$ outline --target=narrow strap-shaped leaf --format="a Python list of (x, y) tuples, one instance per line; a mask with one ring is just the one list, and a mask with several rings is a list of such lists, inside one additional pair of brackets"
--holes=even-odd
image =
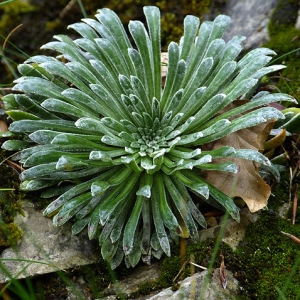
[(53, 83), (51, 83), (51, 88), (49, 88), (49, 81), (45, 79), (41, 78), (31, 77), (22, 77), (15, 81), (18, 83), (13, 87), (14, 92), (15, 91), (22, 91), (25, 93), (32, 94), (30, 93), (51, 98), (63, 99), (64, 98), (60, 95), (63, 90), (63, 89)]
[(133, 191), (139, 175), (135, 173), (132, 173), (132, 176), (129, 177), (129, 179), (125, 184), (124, 182), (121, 184), (116, 186), (112, 189), (110, 191), (105, 198), (100, 204), (101, 209), (99, 213), (100, 213), (100, 222), (103, 226), (109, 218), (112, 213), (117, 205), (127, 199), (128, 195)]
[(161, 48), (160, 25), (160, 12), (158, 8), (153, 6), (146, 6), (143, 8), (147, 23), (151, 42), (152, 48), (153, 57), (154, 85), (154, 97), (160, 100), (161, 96), (161, 86), (162, 82), (161, 75)]
[(197, 165), (196, 167), (202, 170), (215, 171), (226, 172), (237, 173), (238, 170), (235, 164), (236, 163), (228, 162), (223, 162), (225, 163), (221, 163), (213, 164), (215, 163)]
[(24, 119), (35, 120), (39, 120), (42, 119), (38, 117), (33, 114), (26, 112), (22, 110), (7, 110), (6, 113), (9, 117), (15, 121), (21, 120)]
[(254, 161), (266, 166), (271, 166), (271, 163), (267, 157), (258, 151), (257, 150), (247, 149), (235, 149), (235, 152), (230, 155), (230, 157), (234, 157), (241, 158), (248, 160)]
[(87, 83), (87, 85), (92, 84), (96, 84), (100, 83), (99, 79), (98, 78), (97, 73), (92, 66), (89, 66), (89, 68), (86, 67), (80, 63), (73, 61), (65, 64), (70, 71), (74, 74), (77, 74), (78, 77), (80, 77), (81, 81), (85, 83)]
[[(102, 199), (102, 197), (100, 196), (93, 196), (88, 204), (81, 209), (76, 213), (76, 219), (86, 219), (86, 215), (87, 217), (88, 221), (89, 220), (92, 212), (94, 211), (95, 207), (99, 204)], [(88, 223), (87, 221), (86, 226)], [(73, 232), (73, 227), (72, 230)]]
[[(203, 91), (207, 88), (203, 86), (202, 86), (207, 79), (210, 74), (211, 74), (211, 70), (213, 67), (214, 62), (213, 58), (205, 58), (201, 63), (198, 68), (190, 79), (190, 80), (187, 85), (183, 84), (184, 90), (185, 90), (184, 97), (182, 102), (185, 103), (187, 102), (188, 106), (188, 107), (192, 106), (188, 103), (189, 100), (190, 102), (190, 97), (194, 94), (198, 87)], [(185, 105), (181, 105), (181, 109), (186, 110)]]
[(92, 213), (90, 217), (90, 219), (88, 225), (88, 236), (90, 240), (94, 238), (96, 235), (98, 231), (99, 234), (100, 213), (99, 215), (99, 213), (100, 209), (99, 204)]
[(10, 125), (9, 129), (14, 132), (33, 132), (40, 129), (53, 130), (61, 131), (73, 133), (86, 133), (86, 132), (80, 129), (75, 127), (73, 122), (72, 121), (60, 120), (21, 120), (19, 121), (14, 122)]
[(141, 79), (135, 76), (132, 76), (130, 77), (132, 86), (134, 89), (134, 93), (139, 99), (143, 99), (143, 103), (146, 108), (147, 108), (146, 111), (150, 111), (151, 108), (150, 101), (146, 92), (145, 89), (144, 84), (143, 86)]
[[(113, 73), (111, 67), (112, 69), (112, 67), (109, 62), (108, 59), (102, 51), (98, 51), (100, 50), (98, 45), (97, 44), (94, 40), (90, 40), (85, 38), (80, 38), (73, 41), (79, 47), (85, 51), (88, 55), (91, 64), (92, 59), (93, 60), (98, 61), (102, 63)], [(97, 71), (96, 69), (93, 71)]]
[(42, 119), (59, 119), (59, 117), (43, 108), (37, 102), (30, 98), (24, 95), (16, 94), (15, 96), (14, 94), (15, 100), (25, 111), (28, 110), (33, 114)]
[(141, 249), (142, 235), (140, 231), (137, 235), (136, 233), (134, 244), (133, 247), (133, 251), (127, 256), (125, 262), (127, 261), (129, 262), (131, 267), (135, 267), (138, 263), (141, 257)]
[(84, 104), (89, 107), (93, 109), (94, 112), (103, 115), (107, 115), (114, 116), (114, 114), (109, 106), (104, 103), (96, 94), (93, 94), (93, 97), (77, 89), (73, 88), (70, 88), (63, 91), (62, 94), (68, 101), (72, 100), (71, 101)]
[(92, 133), (100, 133), (105, 134), (112, 137), (115, 137), (114, 134), (118, 133), (118, 132), (104, 125), (105, 122), (101, 122), (101, 120), (95, 118), (87, 117), (82, 117), (75, 122), (76, 127), (86, 130), (89, 130), (91, 134)]
[(182, 220), (181, 221), (179, 220), (182, 230), (180, 234), (179, 235), (184, 238), (186, 238), (190, 236), (194, 238), (198, 236), (198, 232), (197, 227), (195, 223), (187, 205), (187, 196), (178, 190), (176, 186), (173, 182), (174, 178), (169, 176), (163, 175), (163, 179), (169, 193), (180, 215)]
[[(207, 101), (198, 112), (194, 115), (195, 119), (195, 120), (191, 125), (187, 131), (187, 133), (191, 132), (195, 132), (199, 128), (201, 128), (200, 125), (208, 120), (219, 112), (219, 107), (224, 105), (223, 104), (223, 100), (227, 97), (226, 96), (225, 94), (216, 94)], [(206, 98), (206, 93), (205, 91), (202, 97), (202, 98)]]
[(89, 65), (88, 61), (80, 50), (75, 43), (71, 38), (65, 35), (55, 35), (54, 38), (59, 41), (56, 41), (50, 42), (42, 46), (41, 49), (49, 49), (57, 51), (61, 53), (70, 61), (75, 61), (80, 62), (87, 67)]
[(269, 55), (276, 55), (276, 53), (272, 50), (267, 48), (261, 47), (259, 48), (257, 48), (250, 51), (241, 58), (238, 63), (238, 68), (239, 70), (243, 68), (249, 63), (252, 61), (254, 62), (257, 59), (262, 56)]
[(178, 45), (174, 42), (171, 42), (168, 47), (168, 69), (165, 83), (163, 92), (162, 97), (160, 102), (163, 110), (166, 111), (166, 107), (164, 106), (168, 103), (168, 99), (172, 94), (172, 88), (174, 83), (175, 77), (176, 79), (177, 68), (179, 61), (180, 56), (179, 49)]
[(44, 216), (50, 215), (58, 209), (65, 203), (69, 200), (76, 196), (89, 190), (92, 183), (94, 179), (81, 183), (80, 183), (75, 186), (64, 193), (60, 196), (54, 201), (47, 206), (43, 213)]
[(149, 37), (143, 24), (139, 21), (129, 21), (129, 30), (136, 44), (141, 57), (143, 66), (145, 71), (146, 80), (145, 85), (146, 90), (149, 95), (149, 99), (151, 99), (155, 96), (154, 73), (154, 62), (153, 51), (150, 38)]
[(115, 254), (110, 262), (111, 269), (113, 270), (119, 266), (123, 260), (124, 256), (124, 252), (122, 250), (122, 244), (120, 239), (117, 243), (118, 245), (117, 249), (115, 253)]
[(73, 235), (76, 235), (80, 233), (88, 224), (90, 219), (89, 215), (88, 217), (86, 217), (82, 219), (77, 220), (72, 226), (71, 231)]
[(209, 41), (209, 37), (212, 29), (213, 27), (213, 23), (209, 21), (206, 21), (201, 24), (195, 43), (194, 47), (194, 51), (192, 51), (188, 57), (187, 62), (187, 72), (186, 76), (185, 81), (189, 81), (191, 77), (198, 68), (198, 67), (202, 60), (202, 56), (204, 55), (206, 46)]
[(186, 188), (183, 184), (181, 184), (173, 175), (172, 180), (173, 182), (176, 187), (182, 196), (183, 198), (187, 203), (187, 205), (193, 217), (198, 223), (201, 226), (205, 228), (207, 227), (206, 220), (205, 218), (196, 206), (194, 202)]
[(94, 113), (93, 111), (86, 108), (82, 105), (79, 105), (75, 106), (72, 104), (67, 103), (67, 102), (52, 98), (48, 98), (48, 99), (42, 102), (41, 106), (50, 111), (65, 114), (74, 118), (75, 119), (82, 117), (97, 117), (97, 113)]
[[(115, 255), (119, 247), (119, 241), (114, 243), (108, 238), (107, 239), (106, 238), (101, 246), (101, 254), (104, 260), (110, 263)], [(100, 245), (100, 242), (99, 243)]]
[(156, 172), (158, 173), (154, 176), (154, 182), (152, 190), (152, 199), (156, 196), (159, 202), (159, 209), (164, 225), (170, 230), (177, 233), (178, 234), (183, 235), (182, 230), (179, 225), (176, 218), (171, 209), (170, 205), (169, 205), (163, 181), (160, 172)]
[(56, 170), (60, 171), (64, 171), (68, 172), (71, 171), (80, 170), (87, 167), (88, 166), (90, 166), (89, 161), (88, 159), (83, 159), (68, 155), (62, 155), (58, 160), (56, 164)]
[[(23, 164), (24, 167), (29, 167), (35, 165), (51, 162), (57, 162), (58, 160), (61, 156), (69, 154), (68, 152), (59, 151), (55, 150), (43, 150), (45, 151), (41, 151), (34, 153), (25, 160)], [(72, 153), (73, 158), (88, 159), (88, 157), (89, 157), (87, 153)]]
[(153, 193), (151, 200), (152, 208), (152, 212), (153, 220), (158, 241), (160, 246), (167, 255), (170, 256), (171, 254), (171, 250), (169, 241), (168, 236), (165, 230), (163, 221), (163, 217), (160, 212), (160, 209), (159, 198), (156, 191), (156, 193)]
[(55, 216), (53, 220), (54, 225), (56, 226), (60, 226), (64, 224), (69, 220), (84, 206), (91, 200), (91, 194), (89, 193), (85, 193), (74, 198), (70, 201), (69, 201), (63, 205), (59, 212)]
[(88, 25), (82, 22), (81, 22), (76, 23), (72, 24), (67, 27), (68, 29), (70, 28), (76, 31), (82, 36), (87, 39), (94, 40), (92, 39), (98, 38), (98, 36), (94, 30)]
[(180, 59), (186, 60), (189, 54), (192, 50), (194, 41), (199, 27), (200, 22), (198, 17), (193, 16), (189, 15), (184, 18), (184, 35), (179, 46), (180, 48)]
[(200, 145), (211, 142), (227, 135), (231, 133), (242, 129), (251, 127), (265, 122), (269, 120), (283, 118), (283, 114), (278, 110), (274, 108), (270, 107), (263, 107), (251, 112), (244, 115), (236, 119), (232, 120), (231, 124), (228, 125), (225, 129), (218, 132), (209, 136), (204, 137), (199, 139), (195, 145)]
[(127, 55), (127, 49), (132, 47), (128, 37), (121, 21), (115, 12), (106, 8), (104, 8), (98, 11), (101, 13), (96, 15), (97, 19), (105, 26), (106, 30), (103, 30), (103, 27), (98, 27), (100, 30), (100, 34), (107, 39), (111, 41), (119, 48), (119, 52), (123, 59), (123, 63), (125, 63), (128, 70), (128, 72), (132, 71), (132, 67), (129, 63)]
[(181, 91), (182, 82), (186, 72), (186, 65), (185, 61), (181, 60), (178, 63), (174, 79), (172, 83), (172, 86), (169, 92), (168, 97), (166, 100), (166, 101), (163, 106), (163, 113), (165, 113), (170, 110), (172, 110), (175, 108), (172, 106), (172, 102), (175, 96), (180, 89)]
[(134, 240), (136, 233), (137, 227), (139, 223), (142, 212), (143, 203), (144, 201), (144, 197), (142, 196), (137, 196), (134, 207), (124, 229), (123, 238), (123, 248), (125, 255), (126, 255), (130, 254), (133, 248)]
[(48, 188), (53, 186), (56, 185), (56, 180), (51, 181), (49, 180), (42, 180), (35, 179), (31, 180), (27, 180), (23, 181), (20, 185), (20, 190), (27, 191), (34, 191), (39, 190), (44, 188)]
[(130, 115), (128, 110), (120, 100), (106, 88), (102, 85), (98, 84), (92, 84), (90, 86), (92, 90), (103, 102), (105, 106), (110, 106), (112, 111), (113, 111), (113, 114), (107, 115), (113, 117), (116, 115), (116, 119), (122, 119), (125, 117), (130, 119)]
[[(56, 76), (59, 76), (70, 82), (79, 89), (83, 91), (88, 91), (89, 89), (88, 84), (90, 84), (86, 80), (79, 76), (79, 72), (75, 70), (76, 73), (72, 72), (71, 68), (70, 68), (65, 64), (57, 60), (53, 61), (48, 61), (41, 64), (41, 66), (47, 70), (47, 71)], [(78, 65), (76, 66), (81, 65), (84, 70), (85, 66), (78, 63), (74, 63), (73, 66)], [(92, 74), (88, 76), (92, 77)], [(95, 80), (95, 76), (93, 80), (94, 82)], [(87, 74), (88, 72), (89, 71), (85, 72)]]
[(59, 181), (64, 180), (71, 180), (78, 179), (98, 174), (103, 171), (104, 167), (90, 167), (82, 169), (78, 171), (58, 172), (56, 169), (56, 163), (49, 163), (31, 167), (31, 168), (27, 169), (21, 173), (21, 179), (23, 180), (27, 180), (36, 178), (40, 178), (46, 180), (55, 180)]
[(208, 187), (210, 192), (211, 197), (213, 197), (217, 202), (221, 204), (221, 206), (225, 208), (227, 212), (231, 215), (232, 218), (238, 222), (239, 222), (240, 218), (239, 214), (239, 210), (237, 206), (235, 204), (232, 198), (231, 198), (215, 187), (209, 183), (205, 181), (202, 178), (198, 180), (200, 180), (206, 183)]
[(147, 255), (148, 257), (150, 250), (150, 245), (152, 229), (151, 209), (150, 200), (146, 198), (144, 198), (142, 210), (143, 231), (141, 248), (142, 254)]
[(212, 40), (217, 39), (222, 37), (225, 31), (229, 25), (231, 21), (230, 17), (225, 15), (218, 15), (215, 19), (213, 23), (213, 27), (209, 38)]
[(127, 226), (128, 219), (128, 215), (132, 212), (133, 207), (133, 203), (134, 203), (136, 199), (134, 193), (132, 192), (127, 198), (125, 202), (123, 207), (121, 208), (120, 213), (116, 218), (117, 218), (115, 225), (112, 230), (109, 237), (113, 243), (118, 241), (119, 240), (120, 240), (124, 233), (125, 222)]
[(106, 58), (106, 62), (110, 65), (110, 68), (114, 74), (114, 76), (118, 76), (118, 74), (122, 74), (128, 76), (130, 75), (130, 72), (128, 68), (128, 60), (126, 57), (127, 61), (121, 58), (123, 58), (123, 53), (121, 53), (117, 45), (109, 40), (104, 38), (97, 38), (99, 39), (95, 39), (95, 41), (100, 50)]
[[(146, 75), (146, 71), (143, 65), (143, 63), (142, 58), (140, 54), (136, 49), (130, 48), (129, 47), (128, 52), (129, 56), (131, 60), (132, 64), (134, 68), (134, 72), (133, 74), (142, 82), (143, 88), (144, 86), (146, 93), (148, 90), (147, 79)], [(148, 95), (147, 98), (149, 99)]]
[[(213, 119), (213, 124), (222, 118), (231, 118), (238, 115), (259, 107), (266, 105), (273, 102), (282, 101), (293, 101), (293, 99), (290, 95), (286, 94), (279, 93), (275, 93), (273, 94), (264, 94), (261, 96), (256, 97), (247, 102), (246, 103), (246, 100), (244, 104), (230, 110)], [(210, 123), (211, 122), (206, 123), (209, 125)]]

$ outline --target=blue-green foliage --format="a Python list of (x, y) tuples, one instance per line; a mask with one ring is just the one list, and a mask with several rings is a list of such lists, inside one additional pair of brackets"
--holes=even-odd
[(73, 218), (72, 233), (77, 234), (87, 226), (89, 238), (98, 238), (103, 258), (108, 260), (113, 268), (118, 266), (124, 258), (127, 266), (134, 266), (142, 259), (148, 263), (151, 256), (159, 257), (164, 253), (170, 256), (170, 241), (180, 237), (198, 240), (198, 228), (206, 226), (205, 219), (191, 198), (191, 192), (216, 207), (226, 209), (234, 219), (239, 220), (239, 211), (231, 198), (201, 178), (201, 170), (213, 170), (236, 173), (237, 169), (233, 162), (213, 163), (215, 158), (247, 158), (270, 167), (270, 162), (259, 152), (247, 149), (235, 149), (229, 145), (209, 151), (201, 151), (202, 145), (215, 141), (233, 132), (284, 116), (276, 109), (266, 105), (271, 102), (292, 100), (288, 95), (262, 92), (234, 109), (222, 110), (237, 99), (250, 98), (262, 76), (282, 68), (282, 66), (267, 66), (274, 52), (266, 48), (254, 49), (238, 61), (244, 38), (239, 35), (226, 42), (221, 38), (230, 22), (230, 17), (220, 15), (212, 22), (200, 22), (197, 17), (187, 16), (184, 21), (184, 35), (178, 44), (172, 41), (168, 48), (168, 70), (166, 81), (162, 84), (162, 71), (160, 38), (160, 13), (157, 7), (144, 7), (147, 28), (139, 21), (131, 21), (129, 25), (130, 39), (117, 15), (109, 9), (100, 9), (95, 19), (86, 19), (69, 27), (77, 32), (81, 37), (74, 40), (64, 35), (55, 36), (56, 40), (42, 47), (61, 53), (57, 58), (41, 55), (32, 57), (18, 67), (22, 77), (15, 82), (14, 93), (3, 98), (7, 111), (15, 120), (9, 128), (12, 135), (23, 136), (18, 140), (13, 139), (4, 143), (3, 147), (8, 150), (21, 150), (12, 157), (20, 161), (25, 169), (21, 174), (23, 190), (45, 189), (41, 197), (58, 197), (44, 211), (45, 216), (54, 215), (54, 225), (62, 225)]

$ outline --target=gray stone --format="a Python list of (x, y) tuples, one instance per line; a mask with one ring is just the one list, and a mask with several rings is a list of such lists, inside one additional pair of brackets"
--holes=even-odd
[[(0, 257), (2, 265), (8, 270), (11, 275), (17, 278), (22, 278), (39, 274), (43, 274), (59, 270), (65, 270), (77, 266), (94, 263), (100, 258), (100, 251), (97, 243), (89, 240), (86, 231), (76, 236), (72, 236), (71, 231), (71, 224), (69, 223), (61, 227), (53, 227), (52, 220), (44, 217), (40, 211), (36, 211), (29, 202), (24, 202), (25, 217), (19, 216), (15, 219), (15, 223), (22, 229), (24, 233), (23, 237), (19, 243), (15, 248), (8, 248), (4, 250)], [(9, 278), (0, 271), (0, 282), (6, 282)], [(19, 259), (24, 261), (17, 261), (14, 259)]]
[(174, 291), (170, 288), (164, 290), (156, 295), (149, 298), (149, 300), (179, 300), (183, 299), (188, 300), (200, 299), (203, 300), (232, 299), (232, 296), (236, 296), (238, 294), (239, 288), (238, 282), (233, 276), (232, 272), (226, 270), (227, 286), (229, 286), (225, 289), (222, 287), (219, 276), (219, 268), (213, 271), (213, 276), (210, 278), (208, 271), (204, 271), (200, 273), (197, 273), (190, 277), (185, 278), (183, 281), (179, 282), (179, 287), (177, 291)]
[(231, 38), (236, 35), (242, 35), (246, 37), (245, 45), (245, 49), (250, 49), (258, 47), (269, 40), (268, 29), (268, 23), (271, 16), (273, 10), (276, 6), (279, 0), (270, 0), (266, 1), (256, 0), (227, 0), (223, 6), (220, 10), (221, 13), (230, 16), (232, 20), (232, 22), (227, 31), (225, 32), (224, 39), (227, 40)]
[[(240, 211), (240, 221), (239, 223), (232, 219), (228, 219), (222, 240), (224, 242), (228, 245), (234, 250), (237, 248), (239, 242), (244, 238), (246, 230), (249, 224), (254, 223), (258, 218), (258, 213), (251, 213), (248, 208), (245, 208)], [(211, 228), (200, 230), (200, 241), (206, 240), (210, 238), (212, 239), (216, 238), (217, 235), (221, 228), (220, 224), (219, 226), (215, 226)]]
[(122, 280), (110, 285), (110, 287), (105, 290), (104, 293), (107, 294), (117, 294), (121, 293), (129, 295), (138, 290), (140, 284), (147, 282), (154, 281), (159, 277), (159, 264), (155, 263), (151, 264), (153, 265), (148, 265), (138, 266), (131, 275)]

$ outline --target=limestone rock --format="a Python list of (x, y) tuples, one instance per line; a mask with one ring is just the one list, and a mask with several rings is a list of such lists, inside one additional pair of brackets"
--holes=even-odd
[(279, 0), (270, 0), (266, 1), (254, 0), (227, 0), (223, 6), (220, 10), (222, 14), (225, 14), (231, 17), (232, 23), (226, 32), (224, 38), (227, 40), (231, 38), (236, 35), (242, 35), (246, 37), (245, 45), (245, 49), (250, 49), (261, 46), (263, 43), (267, 42), (269, 38), (268, 33), (268, 23), (271, 16), (273, 10), (277, 4)]
[[(22, 278), (39, 274), (43, 274), (59, 270), (65, 270), (77, 266), (94, 263), (100, 258), (100, 251), (97, 243), (89, 240), (86, 231), (76, 236), (71, 236), (71, 224), (69, 223), (61, 227), (53, 227), (52, 220), (44, 217), (40, 211), (36, 211), (29, 202), (25, 202), (23, 207), (26, 217), (19, 216), (15, 219), (15, 223), (21, 228), (24, 233), (23, 237), (15, 248), (8, 248), (4, 250), (0, 257), (3, 266), (10, 272), (11, 276), (17, 276), (17, 278)], [(0, 271), (0, 282), (6, 282), (9, 278)]]
[[(170, 288), (164, 290), (158, 294), (149, 298), (149, 300), (178, 300), (182, 299), (189, 300), (200, 299), (205, 300), (218, 299), (222, 300), (228, 299), (232, 299), (232, 296), (236, 296), (238, 292), (239, 287), (238, 282), (230, 271), (226, 271), (226, 275), (228, 284), (228, 288), (224, 289), (221, 284), (219, 277), (219, 269), (214, 270), (212, 278), (206, 273), (209, 271), (204, 271), (200, 273), (197, 273), (190, 277), (185, 278), (184, 280), (179, 283), (179, 287), (177, 291), (174, 291)], [(208, 277), (208, 281), (206, 282), (206, 277)]]

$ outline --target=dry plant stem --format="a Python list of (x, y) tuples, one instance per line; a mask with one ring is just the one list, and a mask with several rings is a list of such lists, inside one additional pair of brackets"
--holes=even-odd
[(291, 239), (296, 243), (300, 245), (300, 239), (291, 234), (281, 231), (281, 233), (287, 236)]
[(191, 254), (190, 257), (190, 266), (191, 264), (190, 268), (190, 272), (191, 276), (195, 274), (195, 266), (194, 261), (195, 263), (195, 258), (194, 254)]
[(225, 268), (224, 257), (222, 253), (220, 253), (221, 260), (220, 271), (220, 280), (223, 288), (226, 289), (227, 283), (226, 272)]
[(188, 262), (189, 261), (185, 261), (182, 266), (181, 268), (173, 280), (174, 284), (179, 278), (180, 280), (182, 275), (184, 268), (185, 270), (185, 267)]
[(207, 270), (207, 268), (192, 262), (190, 262), (190, 264), (204, 270)]
[(297, 209), (298, 201), (298, 184), (295, 184), (294, 195), (293, 203), (292, 218), (292, 223), (294, 226), (295, 222)]
[(181, 238), (180, 236), (180, 264), (181, 268), (185, 263), (186, 265), (186, 251), (187, 239), (185, 238)]
[(3, 44), (2, 50), (0, 54), (0, 56), (2, 56), (4, 52), (6, 45), (11, 35), (18, 29), (23, 25), (21, 24), (19, 25), (12, 30), (8, 35), (5, 40)]
[(293, 171), (291, 167), (289, 169), (290, 173), (290, 177), (289, 188), (289, 201), (291, 201), (292, 197), (291, 198), (292, 191), (292, 187), (293, 175)]
[(15, 170), (19, 172), (23, 172), (24, 170), (21, 165), (18, 164), (12, 161), (8, 160), (7, 161), (6, 160), (7, 164), (14, 168)]

